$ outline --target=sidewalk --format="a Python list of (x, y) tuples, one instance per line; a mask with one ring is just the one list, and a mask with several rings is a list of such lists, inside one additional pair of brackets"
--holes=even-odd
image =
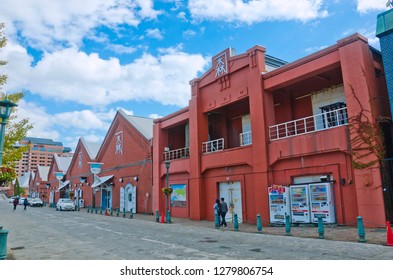
[[(324, 239), (329, 240), (352, 242), (359, 242), (358, 230), (356, 224), (354, 227), (333, 225), (324, 225)], [(238, 231), (250, 233), (261, 234), (277, 235), (286, 236), (285, 225), (279, 226), (267, 226), (263, 225), (262, 233), (258, 233), (258, 231), (255, 224), (239, 224)], [(291, 236), (295, 237), (319, 239), (318, 228), (316, 224), (308, 225), (298, 225), (292, 224), (290, 232)], [(208, 221), (204, 220), (200, 221), (171, 217), (172, 223), (179, 224), (186, 226), (211, 228), (213, 230), (235, 231), (232, 223), (228, 223), (228, 228), (223, 228), (215, 229), (214, 221)], [(379, 228), (373, 229), (365, 228), (366, 236), (365, 235), (366, 243), (370, 244), (385, 245), (386, 243), (386, 228)], [(152, 222), (156, 222), (156, 218), (155, 215), (143, 214), (134, 214), (132, 218)], [(87, 213), (87, 207), (79, 210), (89, 215), (97, 215), (97, 214)], [(122, 213), (117, 217), (115, 212), (113, 212), (113, 218), (122, 218)], [(126, 218), (129, 219), (129, 213), (127, 213)]]

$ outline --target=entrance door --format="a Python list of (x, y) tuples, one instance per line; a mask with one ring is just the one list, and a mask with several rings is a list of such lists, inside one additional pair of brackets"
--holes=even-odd
[(111, 202), (111, 190), (109, 189), (102, 189), (101, 194), (101, 204), (103, 208), (110, 208), (112, 207)]
[(228, 206), (228, 212), (226, 216), (226, 221), (229, 222), (233, 222), (233, 215), (236, 213), (238, 217), (238, 222), (242, 224), (242, 205), (241, 186), (240, 181), (235, 181), (233, 182), (225, 182), (219, 183), (219, 188), (220, 198), (224, 198), (224, 199)]
[(137, 200), (136, 191), (136, 187), (129, 183), (125, 186), (124, 195), (124, 203), (126, 211), (130, 211), (131, 208), (132, 210), (133, 211), (131, 212), (136, 213), (136, 204)]

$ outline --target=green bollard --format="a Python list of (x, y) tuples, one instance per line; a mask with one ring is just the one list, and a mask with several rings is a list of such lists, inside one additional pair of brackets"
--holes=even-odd
[(116, 209), (116, 216), (119, 217), (119, 210), (121, 209), (117, 208)]
[(7, 240), (8, 230), (2, 230), (1, 228), (0, 233), (0, 260), (5, 260), (7, 256)]
[(171, 223), (171, 214), (169, 210), (167, 212), (167, 216), (166, 223)]
[(322, 217), (319, 216), (318, 219), (318, 229), (319, 239), (324, 239), (324, 227)]
[(95, 214), (98, 214), (98, 208), (95, 208)]
[(103, 211), (102, 207), (100, 207), (100, 215), (102, 215), (102, 211)]
[(133, 208), (131, 208), (130, 211), (130, 219), (133, 219)]
[(114, 209), (110, 208), (110, 216), (113, 216), (113, 210)]
[(215, 214), (215, 228), (218, 229), (219, 227), (219, 215), (217, 214)]
[(123, 218), (127, 217), (126, 216), (126, 212), (124, 206), (123, 208)]
[(90, 206), (88, 206), (87, 208), (87, 212), (88, 214), (90, 210)]
[(259, 213), (257, 216), (257, 229), (258, 233), (262, 233), (262, 225), (261, 216)]
[(159, 212), (157, 209), (156, 213), (155, 217), (156, 215), (156, 222), (159, 222)]
[(357, 217), (358, 225), (358, 230), (359, 242), (364, 243), (366, 242), (365, 236), (366, 236), (365, 230), (364, 228), (363, 221), (361, 216), (359, 216)]
[(234, 230), (237, 231), (238, 231), (239, 226), (238, 221), (238, 216), (235, 212), (234, 217)]
[(93, 207), (92, 206), (91, 213), (92, 215), (94, 211), (94, 209), (95, 209), (97, 208)]
[(285, 226), (286, 236), (290, 236), (292, 234), (290, 233), (291, 229), (290, 216), (288, 215), (286, 215), (285, 218)]

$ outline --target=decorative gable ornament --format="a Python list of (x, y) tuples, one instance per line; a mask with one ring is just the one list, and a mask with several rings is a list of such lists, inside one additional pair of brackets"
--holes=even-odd
[(82, 152), (80, 152), (78, 156), (78, 168), (82, 168)]
[(215, 78), (219, 77), (228, 73), (228, 64), (227, 55), (225, 52), (223, 53), (214, 59), (216, 73)]
[(116, 154), (122, 154), (123, 152), (123, 131), (121, 131), (115, 134), (116, 138), (115, 153)]

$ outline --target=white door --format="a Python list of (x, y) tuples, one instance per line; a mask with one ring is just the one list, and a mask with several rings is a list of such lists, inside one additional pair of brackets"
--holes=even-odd
[(136, 187), (129, 183), (129, 184), (126, 185), (125, 190), (125, 203), (126, 211), (130, 211), (130, 209), (132, 209), (134, 214), (135, 212), (136, 214), (136, 204), (137, 200), (136, 193)]
[(226, 216), (226, 221), (229, 222), (233, 222), (233, 215), (236, 213), (238, 217), (238, 222), (242, 224), (242, 202), (241, 189), (241, 185), (239, 181), (236, 181), (232, 182), (225, 182), (219, 183), (219, 188), (220, 198), (224, 198), (224, 199), (228, 206), (228, 212)]
[(125, 191), (123, 187), (121, 187), (120, 190), (120, 211), (124, 211), (123, 210), (125, 207)]

